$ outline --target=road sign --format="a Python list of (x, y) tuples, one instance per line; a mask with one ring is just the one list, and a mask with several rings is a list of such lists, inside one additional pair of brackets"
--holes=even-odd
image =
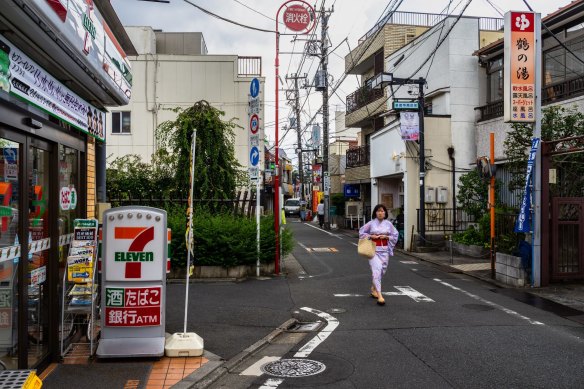
[(253, 98), (251, 97), (250, 96), (248, 103), (248, 114), (252, 115), (255, 114), (259, 114), (260, 110), (260, 102), (258, 97)]
[(259, 147), (259, 135), (250, 135), (249, 138), (249, 143), (251, 147), (256, 146), (254, 147)]
[(257, 114), (252, 114), (250, 118), (250, 122), (249, 125), (251, 133), (252, 134), (256, 135), (259, 129), (259, 118)]
[(285, 11), (283, 15), (284, 23), (287, 28), (295, 32), (310, 31), (314, 13), (312, 9), (299, 2), (299, 3), (289, 6)]
[(250, 162), (253, 167), (257, 166), (259, 162), (259, 157), (260, 155), (258, 147), (255, 147), (255, 146), (251, 148), (250, 153)]
[(396, 110), (416, 110), (416, 112), (419, 108), (419, 104), (418, 101), (402, 100), (394, 100), (393, 103), (393, 109)]
[(258, 97), (260, 89), (260, 83), (258, 79), (256, 78), (255, 78), (251, 81), (250, 86), (250, 93), (251, 97), (255, 98)]
[(251, 180), (257, 180), (259, 175), (259, 170), (257, 166), (255, 166), (249, 168), (249, 176)]

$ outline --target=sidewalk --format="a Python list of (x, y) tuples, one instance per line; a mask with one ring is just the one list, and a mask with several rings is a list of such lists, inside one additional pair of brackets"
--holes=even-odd
[[(396, 249), (396, 253), (398, 253), (441, 266), (446, 267), (448, 272), (459, 272), (482, 280), (509, 291), (517, 291), (516, 295), (522, 292), (537, 296), (579, 311), (584, 315), (584, 281), (580, 281), (557, 283), (544, 287), (536, 288), (532, 287), (516, 288), (497, 281), (491, 278), (491, 269), (490, 258), (480, 259), (455, 254), (451, 257), (450, 251), (440, 251), (424, 253), (415, 252), (411, 252), (401, 249)], [(358, 239), (358, 230), (351, 230), (339, 229), (337, 231), (351, 237)]]

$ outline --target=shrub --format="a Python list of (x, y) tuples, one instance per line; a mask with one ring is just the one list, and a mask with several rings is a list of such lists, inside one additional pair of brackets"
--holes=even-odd
[(486, 243), (484, 237), (477, 228), (471, 225), (468, 229), (463, 232), (453, 234), (452, 238), (455, 242), (468, 245), (475, 245), (485, 247), (489, 246), (487, 241)]
[[(256, 220), (224, 213), (212, 213), (202, 208), (197, 208), (194, 215), (194, 254), (191, 262), (198, 265), (208, 265), (229, 267), (239, 265), (255, 264), (257, 260)], [(171, 248), (173, 267), (185, 267), (187, 256), (185, 238), (187, 220), (185, 207), (176, 206), (170, 211), (168, 217), (169, 227), (173, 229)], [(275, 240), (274, 223), (273, 217), (266, 216), (260, 218), (260, 262), (267, 263), (274, 261)], [(292, 232), (284, 228), (280, 237), (283, 255), (288, 254), (292, 250), (294, 243)]]

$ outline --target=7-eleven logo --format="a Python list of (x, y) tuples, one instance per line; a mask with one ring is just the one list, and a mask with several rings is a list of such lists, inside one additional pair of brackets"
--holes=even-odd
[(154, 226), (150, 227), (114, 227), (114, 238), (117, 240), (132, 240), (127, 252), (114, 252), (114, 262), (126, 262), (125, 267), (125, 278), (142, 278), (142, 262), (154, 262), (154, 252), (145, 252), (144, 248), (150, 241), (154, 240)]

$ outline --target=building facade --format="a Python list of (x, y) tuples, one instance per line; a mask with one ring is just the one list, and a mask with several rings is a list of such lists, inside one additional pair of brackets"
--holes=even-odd
[(126, 55), (134, 49), (108, 0), (70, 0), (66, 2), (15, 1), (7, 0), (0, 8), (0, 187), (2, 200), (0, 223), (0, 360), (9, 369), (39, 369), (60, 358), (59, 340), (64, 331), (61, 327), (61, 293), (63, 276), (75, 218), (96, 218), (97, 203), (105, 200), (105, 106), (126, 105), (131, 96), (132, 74)]
[[(413, 84), (376, 89), (372, 88), (372, 81), (380, 72), (390, 72), (397, 78), (416, 80), (424, 76), (425, 113), (424, 126), (425, 152), (425, 199), (426, 230), (430, 233), (436, 226), (443, 236), (445, 223), (452, 223), (444, 210), (453, 208), (456, 184), (459, 176), (458, 168), (467, 169), (475, 162), (474, 109), (478, 100), (478, 67), (472, 53), (502, 36), (502, 19), (463, 17), (459, 19), (442, 15), (404, 13), (400, 22), (411, 26), (385, 24), (380, 30), (365, 37), (354, 51), (364, 53), (351, 71), (361, 75), (363, 86), (347, 98), (347, 125), (361, 127), (361, 146), (347, 152), (346, 183), (361, 184), (364, 218), (370, 217), (371, 206), (380, 203), (385, 204), (394, 216), (405, 209), (405, 247), (410, 247), (410, 241), (419, 229), (420, 186), (419, 181), (419, 145), (417, 141), (403, 140), (400, 124), (400, 114), (391, 108), (394, 99), (417, 101), (419, 85)], [(384, 43), (393, 35), (405, 29), (417, 34), (397, 50)], [(453, 154), (456, 164), (453, 168)]]
[(138, 52), (138, 56), (130, 56), (134, 77), (134, 90), (129, 104), (121, 107), (111, 108), (108, 117), (108, 145), (107, 149), (108, 161), (130, 154), (138, 154), (144, 162), (150, 162), (152, 155), (158, 148), (154, 132), (160, 123), (177, 118), (173, 108), (186, 108), (201, 100), (205, 100), (212, 106), (225, 112), (224, 121), (233, 120), (236, 125), (234, 142), (236, 158), (244, 167), (248, 166), (250, 148), (248, 138), (249, 127), (248, 108), (251, 81), (257, 77), (260, 82), (260, 111), (258, 115), (260, 120), (260, 139), (263, 139), (263, 125), (264, 79), (261, 75), (261, 57), (239, 57), (235, 55), (209, 55), (201, 33), (171, 33), (155, 31), (150, 27), (125, 27)]

